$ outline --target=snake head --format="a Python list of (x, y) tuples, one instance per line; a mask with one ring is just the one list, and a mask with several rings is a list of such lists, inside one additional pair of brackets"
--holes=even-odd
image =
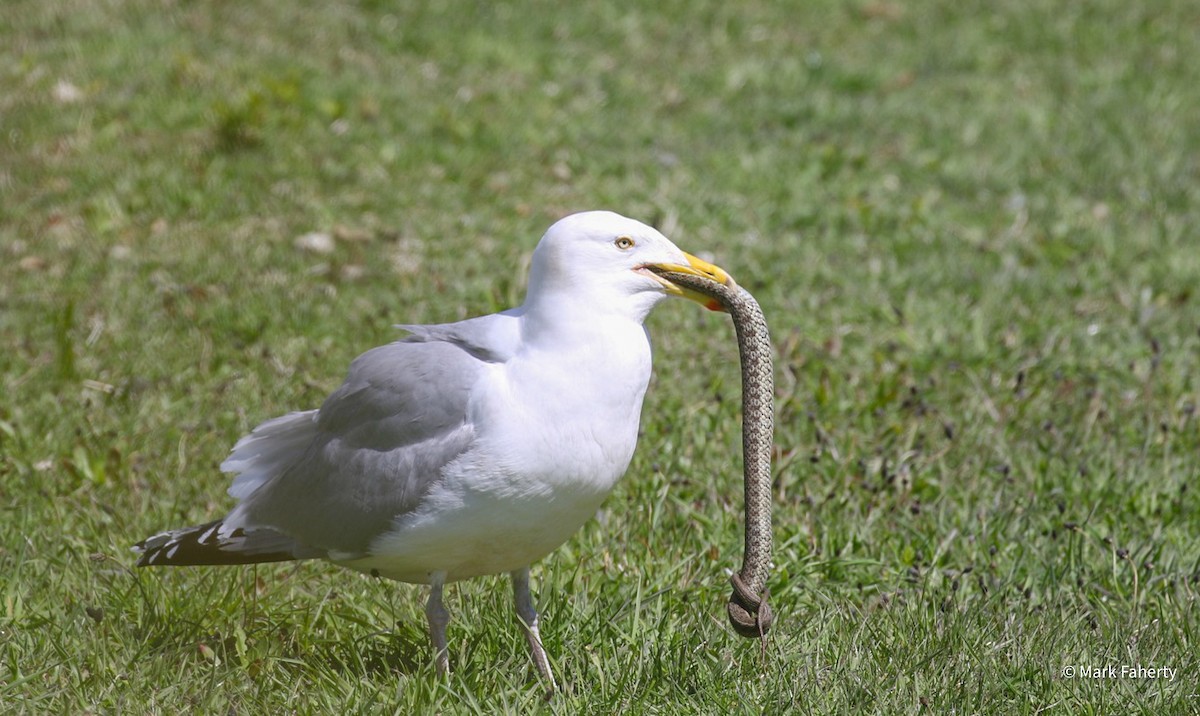
[(724, 290), (737, 289), (737, 285), (732, 276), (722, 268), (688, 253), (683, 252), (689, 264), (656, 263), (643, 265), (639, 270), (656, 279), (663, 287), (666, 293), (696, 301), (710, 310), (725, 312), (725, 307), (718, 297)]

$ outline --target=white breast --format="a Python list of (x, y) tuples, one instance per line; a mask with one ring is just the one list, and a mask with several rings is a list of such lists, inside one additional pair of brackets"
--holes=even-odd
[(635, 447), (641, 407), (650, 372), (650, 349), (644, 330), (638, 324), (635, 331), (601, 343), (582, 342), (565, 351), (560, 345), (551, 357), (532, 349), (492, 367), (472, 399), (471, 420), (483, 428), (473, 448), (450, 464), (417, 510), (397, 519), (393, 530), (374, 540), (369, 557), (342, 562), (346, 566), (409, 582), (425, 582), (432, 571), (445, 571), (449, 581), (518, 569), (544, 557), (568, 539), (597, 509), (627, 468)]

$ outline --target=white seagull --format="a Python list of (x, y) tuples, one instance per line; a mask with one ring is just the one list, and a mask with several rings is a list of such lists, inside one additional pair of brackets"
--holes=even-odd
[(158, 534), (138, 543), (139, 566), (240, 564), (318, 558), (358, 571), (431, 587), (426, 609), (438, 671), (449, 671), (443, 586), (450, 581), (503, 572), (511, 574), (517, 612), (537, 669), (551, 690), (556, 688), (529, 586), (529, 566), (559, 547), (593, 515), (628, 467), (636, 444), (642, 402), (651, 373), (651, 347), (643, 321), (654, 306), (669, 295), (685, 296), (717, 309), (711, 298), (678, 287), (647, 269), (652, 266), (733, 283), (726, 271), (684, 252), (654, 228), (614, 213), (597, 211), (570, 215), (551, 226), (534, 251), (525, 302), (517, 308), (449, 324), (400, 326), (412, 335), (365, 353), (352, 362), (345, 382), (318, 408), (265, 421), (237, 443), (220, 469), (236, 475), (228, 492), (240, 502), (221, 520)]

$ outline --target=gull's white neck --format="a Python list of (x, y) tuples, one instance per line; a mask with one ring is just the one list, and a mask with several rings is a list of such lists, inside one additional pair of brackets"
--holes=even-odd
[(558, 286), (543, 286), (537, 291), (530, 291), (520, 311), (522, 318), (522, 340), (530, 344), (542, 344), (548, 341), (560, 347), (565, 344), (586, 343), (604, 335), (608, 341), (620, 337), (642, 336), (640, 340), (645, 341), (643, 323), (651, 309), (665, 295), (652, 292), (629, 295), (609, 290), (580, 287), (576, 290), (557, 290)]

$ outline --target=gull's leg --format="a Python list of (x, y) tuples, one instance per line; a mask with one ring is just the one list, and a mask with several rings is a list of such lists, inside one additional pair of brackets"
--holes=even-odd
[(444, 675), (449, 674), (448, 646), (447, 642), (446, 631), (449, 620), (449, 614), (443, 604), (443, 588), (446, 576), (446, 572), (435, 572), (430, 575), (431, 591), (425, 610), (430, 630), (431, 639), (434, 647), (437, 667), (439, 674)]
[(522, 625), (534, 661), (543, 679), (547, 682), (550, 693), (557, 689), (549, 661), (541, 642), (538, 625), (538, 617), (531, 594), (529, 582), (529, 567), (511, 572), (517, 615)]

